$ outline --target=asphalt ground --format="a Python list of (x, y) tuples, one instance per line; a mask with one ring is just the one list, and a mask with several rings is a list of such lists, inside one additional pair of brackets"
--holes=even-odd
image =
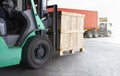
[(120, 44), (112, 43), (108, 41), (111, 39), (103, 38), (88, 39), (86, 38), (84, 41), (85, 46), (85, 50), (84, 52), (80, 52), (72, 55), (68, 55), (60, 57), (59, 55), (55, 54), (54, 54), (52, 59), (49, 64), (45, 67), (40, 69), (35, 70), (29, 69), (27, 69), (19, 65), (3, 68), (0, 69), (0, 76), (120, 76)]

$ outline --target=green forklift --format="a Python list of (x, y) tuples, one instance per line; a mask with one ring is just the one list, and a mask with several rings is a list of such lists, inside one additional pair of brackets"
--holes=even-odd
[[(57, 48), (57, 28), (57, 5), (47, 6), (48, 5), (43, 2), (46, 2), (47, 4), (47, 0), (36, 0), (38, 4), (36, 8), (35, 0), (1, 0), (1, 4), (0, 4), (2, 9), (5, 13), (5, 18), (0, 17), (0, 68), (9, 66), (16, 65), (21, 63), (31, 68), (35, 69), (43, 67), (48, 63), (51, 58), (52, 54), (52, 52), (56, 50)], [(53, 12), (53, 19), (54, 17), (53, 24), (53, 33), (51, 34), (53, 38), (52, 42), (48, 37), (48, 30), (49, 16), (47, 13), (47, 8), (52, 8), (56, 11)], [(18, 10), (16, 7), (18, 6), (17, 1), (22, 1), (23, 5), (21, 10)], [(27, 7), (30, 6), (30, 8)]]

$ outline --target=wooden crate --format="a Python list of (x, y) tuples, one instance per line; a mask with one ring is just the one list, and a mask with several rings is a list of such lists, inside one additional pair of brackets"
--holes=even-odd
[(58, 13), (58, 40), (57, 38), (58, 42), (58, 52), (60, 56), (64, 55), (64, 52), (74, 53), (79, 50), (79, 51), (83, 51), (83, 44), (84, 46), (83, 39), (83, 33), (84, 19), (84, 15), (76, 13), (75, 13), (60, 11)]

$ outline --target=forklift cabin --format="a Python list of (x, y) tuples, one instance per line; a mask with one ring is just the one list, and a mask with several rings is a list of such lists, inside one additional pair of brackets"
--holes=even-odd
[(0, 19), (1, 23), (0, 28), (1, 35), (4, 39), (7, 45), (10, 46), (20, 46), (27, 34), (36, 29), (35, 24), (33, 20), (32, 15), (30, 11), (26, 11), (22, 12), (23, 11), (16, 10), (17, 5), (15, 3), (14, 4), (12, 0), (3, 0), (2, 5), (3, 11), (5, 12), (6, 18), (4, 19), (5, 18), (1, 19), (3, 18)]
[[(52, 13), (56, 14), (54, 16), (53, 28), (54, 26), (52, 37), (53, 35), (53, 41), (51, 46), (51, 42), (48, 37), (44, 36), (44, 34), (48, 34), (47, 30), (47, 26), (49, 26), (46, 24), (48, 20), (47, 7), (47, 0), (35, 0), (38, 5), (37, 10), (36, 12), (36, 8), (35, 5), (34, 0), (16, 0), (16, 2), (18, 2), (23, 3), (22, 10), (16, 10), (16, 9), (19, 4), (20, 3), (12, 3), (13, 5), (13, 7), (11, 8), (9, 3), (10, 3), (15, 0), (0, 0), (4, 2), (2, 2), (2, 7), (4, 10), (7, 17), (6, 19), (0, 18), (0, 49), (0, 67), (10, 66), (11, 65), (20, 64), (20, 62), (22, 62), (32, 68), (40, 68), (46, 65), (51, 57), (51, 52), (52, 48), (54, 48), (54, 50), (56, 50), (57, 38), (56, 32), (57, 18), (57, 5), (50, 6), (48, 7), (53, 8), (56, 10)], [(29, 4), (32, 10), (28, 10), (29, 8), (28, 9)], [(9, 23), (10, 24), (10, 22), (12, 27), (8, 28)], [(46, 2), (45, 4), (41, 1), (45, 1)], [(11, 10), (9, 11), (10, 8)], [(46, 26), (44, 26), (45, 24)], [(20, 2), (21, 1), (23, 2)], [(53, 44), (53, 47), (52, 46)]]

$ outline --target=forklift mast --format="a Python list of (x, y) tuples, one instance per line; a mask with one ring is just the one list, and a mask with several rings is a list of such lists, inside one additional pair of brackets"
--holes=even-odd
[(31, 2), (31, 6), (34, 17), (35, 20), (37, 25), (36, 27), (41, 29), (44, 30), (46, 29), (41, 20), (40, 19), (39, 15), (37, 13), (35, 5), (34, 0), (30, 0)]
[(38, 13), (41, 19), (42, 18), (47, 14), (47, 1), (49, 0), (38, 0)]
[[(47, 1), (49, 0), (32, 0), (35, 2), (35, 6), (37, 6), (37, 9), (36, 7), (39, 17), (42, 18), (46, 15), (44, 14), (47, 14)], [(22, 10), (26, 10), (31, 8), (30, 5), (30, 1), (28, 0), (22, 0)]]
[[(49, 6), (47, 5), (48, 3), (47, 4), (48, 0), (32, 0), (36, 3), (34, 4), (38, 6), (33, 9), (37, 8), (35, 9), (37, 9), (36, 13), (37, 12), (39, 16), (43, 23), (44, 23), (45, 27), (48, 27), (50, 24), (49, 25), (49, 20), (48, 17), (49, 19), (47, 9), (50, 8), (54, 9), (53, 10), (53, 15), (52, 19), (53, 17), (52, 21), (51, 21), (50, 19), (51, 22), (50, 23), (53, 22), (52, 23), (52, 27), (51, 25), (52, 28), (53, 28), (52, 31), (52, 40), (53, 50), (56, 51), (57, 49), (57, 35), (58, 31), (57, 30), (58, 26), (57, 13), (57, 5), (51, 5)], [(26, 10), (31, 8), (30, 5), (30, 0), (22, 0), (22, 10)]]

